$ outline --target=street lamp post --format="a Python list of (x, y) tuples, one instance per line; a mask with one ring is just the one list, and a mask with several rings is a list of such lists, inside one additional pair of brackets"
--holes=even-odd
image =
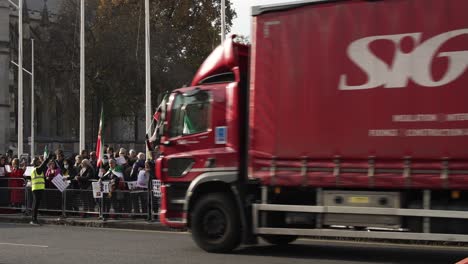
[(23, 59), (23, 20), (23, 13), (22, 15), (23, 4), (22, 0), (18, 0), (18, 5), (11, 0), (8, 0), (10, 4), (14, 6), (18, 11), (18, 39), (19, 37), (18, 44), (18, 65), (17, 63), (18, 69), (18, 115), (17, 119), (18, 123), (17, 148), (17, 153), (19, 158), (23, 153), (23, 69), (22, 65)]
[(23, 0), (18, 0), (18, 27), (19, 31), (18, 52), (18, 140), (18, 144), (17, 148), (18, 156), (20, 158), (23, 153), (23, 20)]
[(35, 153), (35, 145), (34, 147), (35, 141), (35, 131), (34, 127), (35, 115), (35, 102), (34, 83), (35, 79), (34, 78), (34, 39), (31, 39), (31, 51), (32, 55), (31, 60), (31, 142), (31, 146), (30, 150), (31, 154), (31, 161), (34, 157)]
[(221, 44), (223, 44), (225, 39), (225, 7), (225, 0), (221, 0)]
[[(151, 74), (150, 51), (150, 33), (149, 4), (149, 0), (145, 0), (145, 83), (146, 83), (145, 87), (146, 93), (145, 91), (146, 97), (146, 114), (145, 123), (148, 135), (151, 135), (151, 96)], [(147, 156), (150, 157), (149, 153), (149, 149), (147, 149)]]
[(81, 16), (80, 23), (80, 108), (79, 106), (80, 112), (80, 119), (79, 124), (80, 124), (79, 147), (79, 151), (85, 149), (85, 27), (85, 7), (84, 0), (80, 0), (80, 5)]

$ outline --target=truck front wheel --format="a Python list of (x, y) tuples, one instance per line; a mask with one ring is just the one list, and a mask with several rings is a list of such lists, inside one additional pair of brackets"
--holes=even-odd
[(219, 253), (229, 252), (236, 248), (240, 244), (241, 238), (241, 232), (240, 219), (234, 202), (227, 194), (221, 193), (213, 193), (205, 196), (196, 201), (191, 218), (191, 226), (193, 239), (199, 247), (208, 252)]

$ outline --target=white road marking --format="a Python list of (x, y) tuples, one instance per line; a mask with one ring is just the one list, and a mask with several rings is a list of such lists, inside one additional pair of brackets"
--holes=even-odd
[(26, 244), (22, 244), (8, 243), (4, 243), (0, 242), (0, 245), (14, 246), (31, 247), (48, 248), (48, 246), (46, 245), (40, 245)]
[(190, 233), (187, 232), (181, 231), (165, 231), (149, 230), (145, 230), (129, 229), (111, 228), (101, 227), (103, 228), (97, 227), (93, 227), (93, 229), (107, 230), (118, 231), (133, 232), (152, 233), (172, 234), (182, 234), (186, 235)]

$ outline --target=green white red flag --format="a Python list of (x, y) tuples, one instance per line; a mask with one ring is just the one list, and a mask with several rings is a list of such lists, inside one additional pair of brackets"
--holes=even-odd
[(96, 147), (97, 162), (97, 166), (98, 168), (101, 167), (104, 155), (103, 150), (102, 130), (103, 128), (103, 109), (101, 109), (101, 113), (99, 127), (97, 140)]

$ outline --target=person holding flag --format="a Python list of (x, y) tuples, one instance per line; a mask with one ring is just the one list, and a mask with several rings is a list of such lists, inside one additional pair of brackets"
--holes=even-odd
[(45, 173), (47, 169), (47, 165), (49, 161), (53, 159), (55, 155), (53, 154), (49, 155), (46, 148), (44, 152), (44, 160), (42, 164), (38, 157), (33, 159), (33, 164), (34, 168), (31, 173), (31, 179), (33, 199), (32, 218), (30, 224), (33, 225), (39, 225), (37, 218), (38, 211), (43, 195), (45, 188)]
[[(147, 149), (152, 155), (147, 157), (150, 159), (156, 160), (158, 154), (157, 152), (160, 141), (160, 137), (159, 133), (164, 121), (165, 114), (166, 110), (166, 105), (168, 96), (169, 95), (165, 94), (161, 102), (153, 116), (153, 121), (150, 127), (148, 128), (145, 136)], [(153, 123), (154, 122), (156, 122), (156, 126), (153, 134), (150, 138), (148, 134)]]
[[(120, 182), (123, 181), (123, 170), (121, 166), (117, 164), (116, 159), (109, 159), (109, 170), (101, 177), (100, 181), (109, 181), (109, 193), (107, 198), (109, 198), (116, 213), (121, 213), (124, 206), (124, 204), (120, 202), (119, 198), (115, 192), (119, 189)], [(107, 213), (109, 209), (109, 199), (105, 199), (107, 197), (104, 197), (104, 205), (103, 212)]]

